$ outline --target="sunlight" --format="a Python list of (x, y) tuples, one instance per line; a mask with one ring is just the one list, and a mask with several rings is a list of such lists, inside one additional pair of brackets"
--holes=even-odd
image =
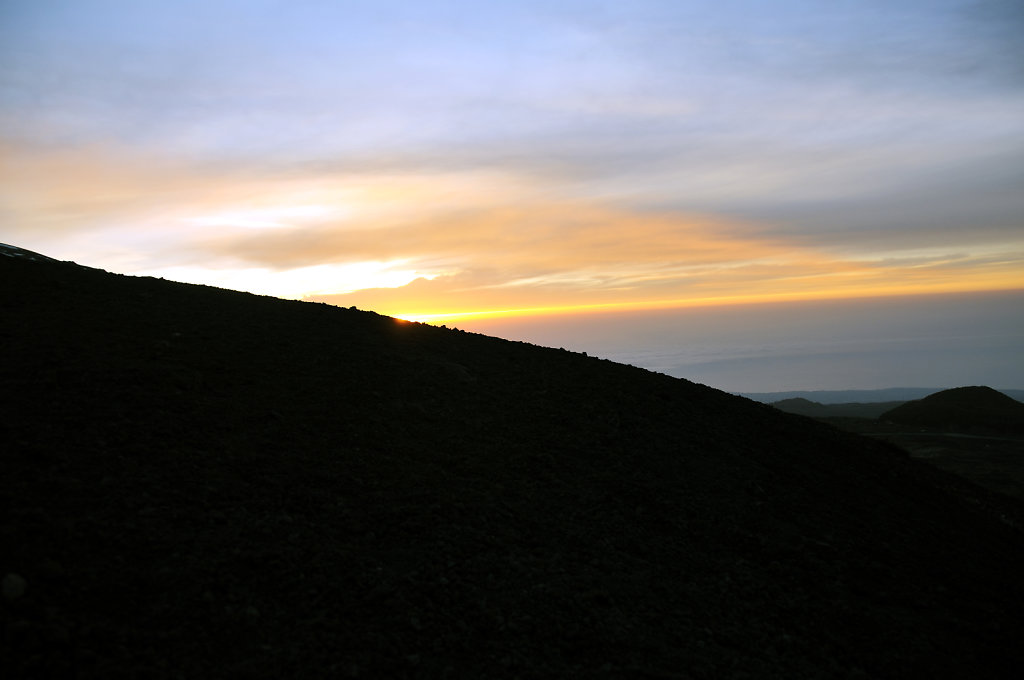
[(198, 267), (174, 267), (138, 272), (139, 275), (161, 277), (177, 281), (207, 285), (288, 299), (300, 299), (314, 295), (326, 293), (349, 292), (365, 288), (399, 288), (418, 278), (433, 278), (418, 271), (400, 268), (405, 264), (404, 260), (384, 262), (369, 261), (349, 264), (319, 265), (280, 271), (276, 271), (265, 268), (234, 268), (217, 269)]
[(919, 285), (910, 284), (896, 285), (863, 285), (844, 288), (822, 288), (807, 290), (782, 291), (740, 295), (721, 295), (654, 300), (602, 303), (597, 304), (544, 306), (489, 310), (438, 312), (391, 312), (384, 310), (377, 311), (406, 320), (435, 324), (462, 321), (530, 316), (564, 315), (608, 311), (635, 311), (725, 306), (766, 303), (875, 298), (946, 293), (977, 292), (1024, 289), (1022, 285), (1007, 287), (1002, 280), (990, 281), (980, 281), (975, 285), (966, 285), (962, 282), (947, 282)]

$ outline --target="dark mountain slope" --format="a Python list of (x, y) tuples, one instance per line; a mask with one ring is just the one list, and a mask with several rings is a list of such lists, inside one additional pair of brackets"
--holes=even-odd
[(1024, 403), (1019, 402), (991, 388), (982, 386), (973, 386), (950, 389), (938, 392), (923, 399), (906, 403), (882, 414), (879, 419), (901, 424), (955, 430), (1024, 433)]
[(19, 259), (40, 262), (57, 262), (59, 261), (39, 253), (14, 246), (8, 244), (0, 243), (0, 257), (14, 258)]
[(101, 272), (70, 264), (0, 258), (3, 475), (0, 479), (0, 570), (4, 573), (1, 662), (9, 677), (578, 677), (623, 678), (1015, 677), (1024, 665), (1024, 550), (1018, 505), (912, 460), (891, 447), (688, 382), (571, 353), (395, 320), (370, 313)]

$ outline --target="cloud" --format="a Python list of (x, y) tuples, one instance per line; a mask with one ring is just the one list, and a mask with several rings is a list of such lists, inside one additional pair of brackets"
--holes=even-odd
[(762, 256), (768, 246), (752, 246), (746, 252), (743, 243), (728, 235), (740, 227), (721, 220), (628, 212), (575, 201), (535, 201), (528, 203), (450, 208), (431, 213), (411, 200), (405, 205), (406, 213), (395, 217), (389, 226), (368, 220), (315, 226), (298, 233), (250, 234), (211, 239), (207, 246), (210, 250), (256, 263), (284, 268), (316, 259), (418, 259), (425, 262), (485, 261), (489, 267), (523, 276), (591, 268), (611, 272), (624, 263), (695, 264)]
[(756, 295), (809, 296), (888, 290), (1020, 285), (1024, 96), (1006, 70), (1019, 50), (1013, 4), (991, 1), (960, 10), (899, 1), (871, 8), (793, 1), (763, 12), (746, 2), (588, 4), (566, 2), (489, 5), (384, 2), (371, 5), (207, 3), (174, 10), (137, 3), (110, 3), (107, 12), (72, 4), (44, 10), (23, 2), (0, 25), (0, 57), (11, 66), (0, 75), (0, 120), (7, 139), (0, 147), (0, 203), (7, 239), (52, 255), (131, 273), (175, 272), (228, 285), (280, 285), (281, 294), (344, 294), (345, 301), (404, 313), (557, 306), (673, 304)]
[(787, 223), (688, 212), (682, 207), (656, 207), (572, 190), (574, 185), (506, 169), (391, 171), (315, 170), (193, 166), (152, 157), (92, 148), (42, 153), (8, 144), (0, 198), (10, 218), (7, 240), (48, 254), (122, 272), (155, 275), (295, 297), (305, 296), (405, 316), (502, 310), (683, 305), (767, 297), (799, 298), (939, 290), (1012, 288), (1024, 286), (1024, 246), (1016, 232), (960, 230), (958, 239), (946, 240), (943, 224), (888, 235), (880, 217), (851, 232), (829, 232), (829, 219), (842, 226), (844, 220), (821, 211), (806, 231)]
[[(1024, 248), (1014, 252), (919, 252), (872, 259), (843, 258), (807, 248), (745, 236), (737, 229), (718, 235), (708, 224), (660, 217), (652, 225), (622, 217), (637, 230), (631, 233), (640, 242), (642, 233), (652, 235), (656, 249), (634, 248), (628, 242), (564, 241), (551, 251), (551, 261), (538, 262), (533, 256), (517, 259), (514, 248), (507, 249), (502, 268), (490, 267), (491, 259), (466, 260), (455, 273), (438, 275), (431, 280), (419, 279), (403, 287), (361, 290), (344, 295), (317, 295), (309, 298), (346, 306), (352, 305), (406, 318), (443, 320), (492, 315), (526, 315), (653, 308), (801, 299), (826, 299), (935, 292), (1024, 288)], [(662, 230), (665, 224), (675, 224), (674, 239)]]

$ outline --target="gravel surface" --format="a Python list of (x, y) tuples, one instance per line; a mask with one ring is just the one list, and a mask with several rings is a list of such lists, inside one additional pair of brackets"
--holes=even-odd
[(4, 442), (0, 494), (0, 575), (2, 579), (0, 668), (6, 677), (155, 678), (798, 678), (1017, 677), (1024, 666), (1024, 545), (1021, 504), (912, 459), (895, 447), (696, 384), (574, 353), (404, 322), (366, 312), (109, 273), (54, 261), (0, 257), (0, 441)]

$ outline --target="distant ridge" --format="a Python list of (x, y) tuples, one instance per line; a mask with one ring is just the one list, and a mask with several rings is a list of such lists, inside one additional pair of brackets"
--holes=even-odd
[(905, 402), (900, 401), (886, 402), (868, 402), (836, 403), (824, 404), (801, 398), (792, 398), (770, 403), (770, 405), (782, 411), (815, 418), (863, 418), (874, 419), (895, 407)]
[[(771, 403), (789, 399), (802, 399), (823, 404), (890, 402), (917, 400), (949, 388), (896, 387), (874, 390), (808, 390), (769, 392), (748, 392), (734, 393), (740, 396), (764, 403)], [(1024, 401), (1024, 389), (996, 389), (1017, 401)]]
[(829, 408), (821, 403), (802, 398), (790, 398), (770, 403), (773, 407), (786, 412), (813, 417), (825, 417), (831, 415)]

